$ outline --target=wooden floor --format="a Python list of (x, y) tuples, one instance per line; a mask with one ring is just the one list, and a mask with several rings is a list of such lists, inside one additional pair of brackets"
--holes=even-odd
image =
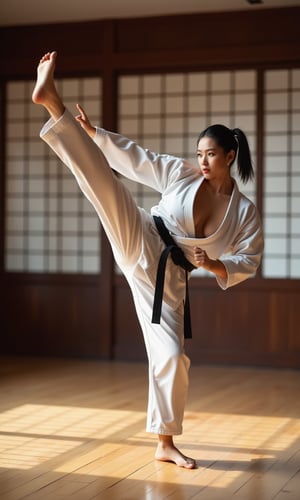
[(187, 500), (191, 499), (220, 500), (232, 499), (241, 500), (300, 500), (300, 371), (281, 371), (260, 369), (194, 366), (191, 370), (191, 384), (185, 419), (184, 434), (175, 440), (185, 453), (197, 459), (197, 470), (183, 470), (170, 463), (157, 462), (153, 458), (157, 438), (144, 432), (147, 391), (147, 365), (63, 360), (2, 358), (0, 368), (0, 500), (58, 500), (62, 499), (83, 500), (95, 499), (112, 500)]

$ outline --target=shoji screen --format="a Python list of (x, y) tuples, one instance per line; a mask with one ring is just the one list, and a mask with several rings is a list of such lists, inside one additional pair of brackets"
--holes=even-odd
[[(100, 269), (100, 225), (93, 209), (89, 203), (83, 196), (70, 172), (60, 162), (39, 137), (39, 130), (47, 118), (42, 108), (31, 103), (32, 82), (24, 81), (12, 81), (7, 84), (6, 148), (6, 178), (5, 265), (6, 271), (53, 273), (98, 273)], [(84, 106), (92, 120), (99, 123), (101, 106), (101, 80), (98, 78), (58, 79), (59, 92), (63, 95), (66, 104), (72, 113), (76, 114), (75, 104), (79, 102)]]
[(300, 278), (300, 69), (295, 69), (285, 70), (270, 70), (265, 73), (265, 151), (264, 174), (264, 221), (266, 246), (265, 250), (263, 272), (265, 277), (294, 278)]

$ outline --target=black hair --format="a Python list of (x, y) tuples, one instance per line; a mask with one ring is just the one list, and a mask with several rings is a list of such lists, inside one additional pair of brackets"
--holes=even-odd
[(238, 173), (242, 181), (245, 183), (254, 177), (254, 173), (248, 141), (246, 136), (242, 130), (238, 128), (231, 129), (223, 125), (218, 124), (210, 126), (200, 133), (197, 142), (197, 146), (201, 138), (205, 137), (209, 137), (215, 140), (218, 145), (223, 148), (225, 153), (227, 153), (232, 150), (235, 152), (235, 157), (230, 166), (233, 164), (236, 157), (237, 163)]

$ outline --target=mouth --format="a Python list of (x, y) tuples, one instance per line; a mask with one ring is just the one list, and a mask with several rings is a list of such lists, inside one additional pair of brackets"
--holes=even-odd
[(202, 171), (203, 175), (208, 174), (209, 173), (209, 169), (207, 168), (203, 168)]

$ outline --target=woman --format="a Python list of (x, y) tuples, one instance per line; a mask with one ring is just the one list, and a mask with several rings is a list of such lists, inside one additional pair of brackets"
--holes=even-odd
[[(195, 468), (195, 460), (186, 456), (174, 445), (173, 436), (182, 433), (182, 424), (188, 385), (188, 373), (190, 362), (184, 352), (184, 302), (186, 291), (186, 273), (190, 272), (175, 264), (171, 258), (166, 259), (166, 270), (164, 279), (163, 300), (158, 322), (152, 322), (154, 289), (156, 284), (158, 262), (166, 246), (158, 231), (153, 216), (159, 216), (192, 267), (201, 267), (213, 273), (221, 287), (225, 289), (255, 274), (260, 261), (263, 245), (263, 241), (259, 217), (253, 204), (240, 193), (234, 180), (230, 174), (230, 168), (237, 156), (239, 172), (244, 181), (250, 179), (253, 173), (247, 139), (239, 129), (232, 131), (223, 126), (212, 126), (200, 135), (197, 143), (199, 168), (182, 159), (166, 155), (158, 155), (142, 148), (127, 138), (92, 126), (82, 108), (78, 106), (80, 113), (76, 121), (66, 109), (55, 87), (54, 78), (56, 51), (43, 56), (39, 63), (37, 81), (33, 94), (33, 102), (45, 106), (51, 117), (41, 131), (41, 136), (72, 171), (82, 191), (95, 208), (111, 244), (115, 259), (128, 280), (143, 333), (149, 362), (149, 393), (147, 417), (147, 431), (158, 435), (158, 443), (155, 455), (156, 460), (171, 461), (182, 467)], [(151, 210), (151, 215), (136, 206), (130, 194), (114, 173), (111, 168), (133, 180), (146, 184), (161, 193), (161, 202)]]

